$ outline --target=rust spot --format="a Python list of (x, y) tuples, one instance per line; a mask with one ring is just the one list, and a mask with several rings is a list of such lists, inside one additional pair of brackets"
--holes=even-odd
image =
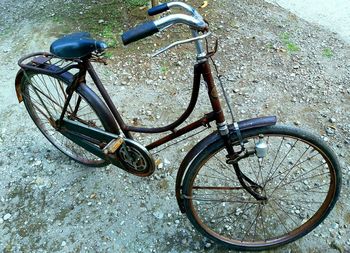
[(218, 99), (219, 97), (217, 92), (215, 88), (214, 87), (211, 91), (210, 96), (215, 99)]

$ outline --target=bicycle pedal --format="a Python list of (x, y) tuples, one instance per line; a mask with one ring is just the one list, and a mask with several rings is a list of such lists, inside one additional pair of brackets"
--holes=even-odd
[(103, 153), (106, 155), (115, 153), (120, 147), (124, 142), (124, 139), (121, 137), (114, 139), (107, 144), (103, 149)]

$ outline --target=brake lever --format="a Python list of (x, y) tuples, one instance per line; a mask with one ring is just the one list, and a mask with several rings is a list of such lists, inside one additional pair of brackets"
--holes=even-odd
[(194, 41), (203, 39), (211, 35), (211, 32), (207, 32), (209, 33), (203, 34), (203, 35), (188, 39), (175, 42), (163, 48), (151, 55), (151, 57), (153, 57), (157, 56), (162, 53), (163, 53), (168, 50), (174, 47), (182, 44), (189, 43)]

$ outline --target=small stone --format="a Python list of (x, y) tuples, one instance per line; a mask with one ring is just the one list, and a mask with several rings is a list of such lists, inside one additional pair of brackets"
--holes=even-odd
[(97, 22), (100, 24), (104, 23), (105, 21), (102, 19), (101, 19)]
[(5, 221), (10, 219), (11, 218), (11, 214), (9, 213), (8, 213), (4, 215), (3, 220)]
[(335, 123), (336, 121), (336, 119), (334, 118), (330, 118), (329, 121), (331, 123)]
[(205, 245), (206, 248), (210, 248), (211, 247), (211, 243), (207, 242)]
[(62, 241), (61, 246), (64, 247), (68, 244), (64, 241)]
[(181, 222), (179, 220), (175, 220), (175, 224), (179, 224)]
[(158, 219), (162, 219), (164, 217), (164, 213), (157, 211), (153, 213), (153, 216), (157, 218)]
[(327, 135), (330, 136), (334, 135), (335, 134), (335, 130), (331, 128), (327, 128), (326, 131)]
[(34, 166), (39, 166), (43, 163), (39, 160), (38, 160), (34, 162), (33, 165)]
[(165, 158), (164, 161), (164, 167), (169, 167), (171, 163), (168, 159)]
[(4, 221), (3, 218), (0, 218), (0, 223), (1, 225)]

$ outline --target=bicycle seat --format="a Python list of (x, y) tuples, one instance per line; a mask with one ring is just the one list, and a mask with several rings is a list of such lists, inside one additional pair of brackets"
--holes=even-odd
[(94, 51), (101, 52), (107, 48), (106, 43), (93, 39), (89, 33), (85, 32), (78, 32), (69, 34), (62, 37), (53, 42), (50, 47), (50, 52), (55, 55), (61, 58), (70, 58), (68, 59), (77, 58), (81, 58), (88, 55)]

